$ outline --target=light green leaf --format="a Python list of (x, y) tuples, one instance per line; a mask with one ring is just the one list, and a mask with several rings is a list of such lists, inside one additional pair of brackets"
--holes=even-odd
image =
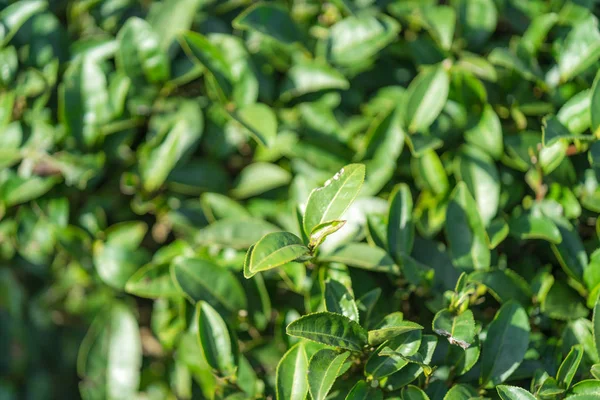
[(558, 65), (561, 81), (567, 81), (573, 78), (592, 65), (600, 56), (600, 33), (596, 17), (590, 14), (587, 18), (575, 24), (567, 36), (558, 55)]
[(509, 229), (511, 235), (522, 240), (531, 239), (542, 239), (554, 243), (560, 243), (562, 240), (561, 233), (557, 226), (550, 218), (533, 213), (525, 213), (515, 217), (511, 218), (509, 222)]
[(437, 334), (445, 336), (451, 344), (459, 346), (466, 350), (473, 343), (476, 332), (476, 329), (473, 314), (470, 310), (467, 310), (458, 315), (455, 315), (447, 309), (443, 309), (437, 313), (432, 323), (432, 328)]
[(452, 194), (447, 210), (445, 228), (446, 237), (448, 241), (453, 264), (457, 268), (465, 270), (487, 270), (490, 266), (490, 251), (487, 244), (485, 229), (481, 218), (477, 210), (477, 206), (465, 183), (459, 182)]
[(557, 380), (561, 386), (568, 390), (580, 364), (583, 356), (583, 349), (581, 345), (574, 345), (571, 349), (567, 356), (560, 366), (556, 376)]
[(159, 39), (161, 48), (168, 50), (177, 36), (179, 34), (187, 30), (191, 27), (195, 15), (198, 8), (203, 3), (199, 0), (166, 0), (161, 2), (154, 2), (151, 4), (147, 19), (155, 32), (160, 32)]
[(281, 100), (286, 102), (304, 95), (328, 90), (343, 89), (348, 89), (350, 85), (344, 76), (339, 71), (324, 63), (319, 61), (303, 61), (293, 65), (287, 72), (286, 78), (282, 84)]
[(350, 66), (364, 61), (375, 55), (382, 49), (395, 39), (400, 29), (399, 23), (395, 20), (385, 15), (374, 16), (366, 14), (358, 16), (350, 16), (341, 20), (330, 28), (328, 45), (329, 53), (329, 59), (335, 64), (346, 66)]
[(286, 329), (287, 334), (293, 336), (303, 338), (324, 344), (353, 351), (362, 351), (367, 342), (367, 331), (362, 328), (358, 323), (342, 315), (329, 312), (320, 312), (306, 315), (289, 324)]
[(322, 242), (330, 235), (336, 232), (340, 229), (345, 225), (346, 221), (342, 220), (334, 220), (319, 224), (313, 228), (310, 234), (309, 241), (309, 248), (313, 249), (317, 249)]
[(117, 38), (119, 42), (119, 46), (115, 56), (117, 67), (136, 83), (145, 78), (147, 82), (154, 83), (166, 81), (170, 76), (170, 64), (165, 50), (160, 47), (160, 41), (159, 36), (148, 22), (136, 17), (131, 17), (123, 26), (119, 31)]
[(358, 194), (364, 181), (365, 173), (365, 166), (361, 164), (351, 164), (344, 167), (330, 179), (326, 181), (323, 187), (315, 189), (311, 192), (307, 202), (303, 223), (305, 233), (309, 235), (317, 225), (340, 218), (352, 203)]
[(259, 195), (267, 192), (273, 189), (286, 185), (291, 181), (292, 177), (290, 173), (276, 164), (259, 162), (256, 162), (249, 165), (240, 172), (231, 193), (236, 199), (243, 199)]
[(74, 136), (81, 148), (92, 148), (102, 141), (100, 127), (109, 120), (111, 113), (107, 81), (103, 71), (96, 62), (87, 58), (74, 61), (66, 70), (59, 92), (59, 121), (65, 125), (67, 132)]
[(231, 72), (225, 56), (221, 48), (212, 43), (204, 36), (199, 33), (193, 32), (185, 32), (180, 37), (181, 45), (191, 59), (206, 68), (207, 72), (214, 81), (219, 94), (219, 100), (224, 103), (230, 98), (233, 90)]
[(498, 116), (491, 105), (486, 104), (477, 123), (464, 132), (464, 136), (466, 141), (484, 151), (495, 159), (499, 159), (503, 153), (503, 140), (502, 129), (499, 117)]
[(359, 322), (359, 315), (357, 306), (353, 296), (347, 288), (339, 281), (332, 279), (328, 279), (325, 284), (325, 293), (324, 291), (325, 306), (327, 311), (343, 315), (354, 321)]
[(496, 385), (505, 381), (515, 371), (522, 361), (529, 344), (529, 336), (530, 328), (528, 316), (524, 308), (514, 301), (508, 301), (498, 311), (494, 319), (489, 326), (486, 339), (483, 343), (482, 349), (481, 370), (481, 382), (484, 384), (491, 383)]
[(15, 2), (9, 5), (5, 4), (5, 8), (0, 13), (0, 35), (0, 48), (3, 48), (13, 37), (22, 26), (34, 15), (44, 10), (48, 7), (48, 2), (41, 0), (32, 0), (24, 2)]
[(344, 352), (340, 354), (333, 350), (329, 349), (322, 349), (315, 353), (311, 358), (308, 367), (308, 381), (310, 394), (313, 400), (325, 400), (335, 381), (338, 376), (342, 366), (350, 354), (350, 352)]
[(593, 326), (593, 332), (595, 348), (599, 358), (600, 356), (600, 297), (596, 302), (593, 309), (593, 316), (592, 320)]
[(502, 400), (534, 400), (537, 398), (526, 390), (519, 387), (503, 385), (499, 385), (496, 389)]
[(121, 304), (114, 304), (107, 313), (99, 315), (93, 322), (80, 347), (77, 362), (78, 373), (83, 380), (79, 390), (94, 393), (94, 397), (112, 400), (124, 400), (133, 398), (137, 395), (140, 378), (140, 370), (142, 366), (142, 347), (138, 323), (133, 313), (125, 306)]
[(425, 19), (427, 23), (427, 28), (444, 50), (450, 50), (452, 45), (456, 22), (456, 11), (451, 7), (442, 5), (435, 7), (425, 7), (423, 10), (425, 14)]
[(308, 374), (308, 361), (305, 349), (305, 344), (301, 342), (295, 345), (286, 352), (281, 359), (277, 367), (276, 378), (276, 396), (277, 400), (305, 400), (309, 389), (307, 376)]
[(421, 156), (412, 160), (411, 165), (415, 179), (420, 186), (436, 195), (444, 195), (450, 188), (447, 175), (442, 163), (437, 153), (432, 148), (423, 152)]
[(443, 65), (438, 66), (424, 70), (412, 81), (408, 88), (406, 104), (405, 119), (408, 129), (411, 133), (426, 131), (438, 116), (445, 105), (448, 95), (450, 83), (449, 76)]
[(372, 330), (368, 330), (368, 341), (370, 345), (374, 346), (378, 345), (399, 335), (410, 331), (423, 329), (422, 326), (414, 322), (402, 320), (402, 313), (397, 312), (395, 313), (389, 314)]
[(417, 387), (412, 385), (409, 385), (402, 390), (402, 399), (405, 400), (429, 400), (429, 398), (426, 393)]
[(467, 384), (459, 384), (454, 386), (448, 391), (443, 400), (469, 400), (477, 398), (478, 394), (476, 389), (471, 386)]
[(271, 108), (264, 104), (260, 103), (255, 103), (243, 107), (233, 112), (228, 111), (229, 115), (242, 125), (253, 137), (257, 142), (265, 146), (269, 146), (276, 140), (278, 125), (276, 116)]
[(497, 213), (500, 200), (500, 179), (498, 171), (492, 158), (482, 151), (474, 147), (464, 146), (457, 160), (457, 166), (456, 171), (460, 180), (464, 181), (467, 187), (477, 203), (477, 207), (483, 223), (487, 226)]
[(498, 13), (493, 0), (460, 0), (451, 2), (456, 4), (458, 8), (458, 20), (462, 30), (461, 34), (467, 41), (469, 47), (478, 48), (482, 46), (496, 29), (498, 18)]
[(261, 219), (253, 218), (227, 218), (215, 222), (198, 232), (195, 238), (198, 243), (203, 244), (211, 244), (238, 249), (247, 249), (268, 233), (280, 231), (281, 229)]
[(267, 234), (256, 243), (247, 253), (248, 263), (244, 270), (245, 277), (249, 278), (259, 272), (272, 269), (300, 258), (309, 254), (310, 250), (303, 244), (302, 240), (293, 234), (288, 232), (275, 232)]
[(203, 301), (199, 301), (196, 307), (197, 320), (198, 324), (198, 336), (202, 352), (208, 364), (222, 376), (226, 376), (235, 375), (238, 365), (239, 351), (236, 337), (216, 310), (207, 303)]
[(490, 224), (486, 227), (486, 231), (489, 241), (489, 248), (492, 249), (496, 248), (500, 243), (502, 243), (509, 233), (509, 226), (503, 218), (499, 217), (491, 221)]
[[(428, 374), (431, 373), (431, 369), (428, 365), (431, 361), (438, 342), (436, 335), (423, 335), (422, 337), (421, 344), (417, 353), (411, 357), (407, 357), (409, 364), (403, 368), (386, 378), (384, 385), (385, 390), (390, 391), (396, 390), (412, 382), (420, 376), (424, 371), (424, 369), (428, 370)], [(418, 360), (420, 362), (414, 362)]]
[(148, 264), (135, 272), (127, 281), (125, 285), (125, 291), (139, 297), (154, 299), (166, 297), (174, 297), (180, 295), (180, 292), (175, 285), (171, 277), (169, 264)]
[[(195, 149), (203, 133), (204, 121), (201, 109), (197, 102), (191, 100), (179, 102), (177, 112), (169, 116), (170, 125), (167, 131), (157, 135), (140, 147), (138, 151), (140, 173), (144, 189), (149, 192), (159, 189), (172, 171), (184, 156)], [(158, 125), (158, 117), (156, 116)]]
[(176, 285), (187, 298), (193, 303), (203, 301), (209, 304), (220, 312), (235, 314), (240, 310), (246, 308), (247, 304), (246, 296), (242, 286), (236, 277), (228, 270), (209, 261), (198, 258), (189, 258), (185, 257), (175, 259), (171, 266), (171, 276)]

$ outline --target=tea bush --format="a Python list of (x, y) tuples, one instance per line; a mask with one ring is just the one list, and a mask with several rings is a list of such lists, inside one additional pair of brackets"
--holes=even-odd
[(0, 399), (300, 399), (507, 400), (556, 399), (600, 399), (600, 295), (600, 142), (600, 33), (595, 0), (290, 0), (284, 1), (212, 0), (0, 0)]

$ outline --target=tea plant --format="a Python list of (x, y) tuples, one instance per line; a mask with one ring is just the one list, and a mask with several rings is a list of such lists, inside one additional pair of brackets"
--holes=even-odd
[(461, 400), (600, 399), (600, 73), (600, 9), (594, 0), (280, 0), (255, 2), (248, 0), (0, 0), (0, 399), (94, 399)]

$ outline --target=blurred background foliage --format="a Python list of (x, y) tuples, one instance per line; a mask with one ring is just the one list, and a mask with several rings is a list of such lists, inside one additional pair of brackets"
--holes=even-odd
[[(526, 360), (514, 379), (530, 380), (538, 369), (553, 374), (574, 343), (585, 349), (581, 378), (598, 359), (593, 342), (590, 311), (600, 291), (597, 214), (600, 210), (600, 148), (596, 141), (600, 124), (600, 90), (594, 82), (600, 59), (599, 9), (595, 0), (330, 0), (281, 0), (257, 4), (247, 0), (0, 0), (0, 399), (168, 399), (211, 398), (219, 385), (202, 356), (193, 325), (194, 302), (205, 300), (213, 282), (228, 282), (216, 289), (225, 299), (219, 312), (234, 328), (241, 342), (237, 398), (274, 397), (276, 364), (296, 339), (285, 336), (285, 326), (302, 314), (321, 309), (320, 285), (328, 275), (349, 280), (356, 299), (381, 291), (374, 315), (400, 310), (427, 329), (462, 271), (495, 271), (479, 278), (480, 296), (474, 312), (478, 325), (487, 325), (504, 300), (516, 297), (526, 307), (533, 329)], [(366, 241), (376, 249), (378, 229), (387, 216), (389, 194), (397, 183), (407, 183), (415, 206), (410, 218), (417, 230), (410, 254), (426, 271), (394, 278), (334, 261), (312, 271), (297, 262), (244, 280), (242, 270), (246, 250), (266, 233), (281, 230), (297, 232), (296, 209), (304, 205), (310, 192), (352, 161), (366, 164), (366, 180), (356, 201), (345, 215), (346, 225), (322, 245), (324, 255), (349, 242)], [(478, 239), (491, 250), (473, 262), (447, 251), (473, 219), (456, 217), (444, 232), (450, 193), (462, 181), (475, 200)], [(449, 384), (478, 381), (464, 372), (441, 375), (431, 399), (442, 399)], [(438, 356), (439, 370), (449, 372), (452, 362)], [(174, 268), (183, 256), (198, 262)], [(349, 390), (342, 385), (334, 398), (344, 398)]]

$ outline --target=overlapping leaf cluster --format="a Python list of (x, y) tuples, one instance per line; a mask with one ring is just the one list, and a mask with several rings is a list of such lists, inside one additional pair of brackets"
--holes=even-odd
[(338, 399), (465, 400), (600, 399), (600, 142), (600, 9), (594, 0), (298, 0), (254, 2), (244, 0), (82, 1), (50, 0), (0, 1), (0, 399)]

